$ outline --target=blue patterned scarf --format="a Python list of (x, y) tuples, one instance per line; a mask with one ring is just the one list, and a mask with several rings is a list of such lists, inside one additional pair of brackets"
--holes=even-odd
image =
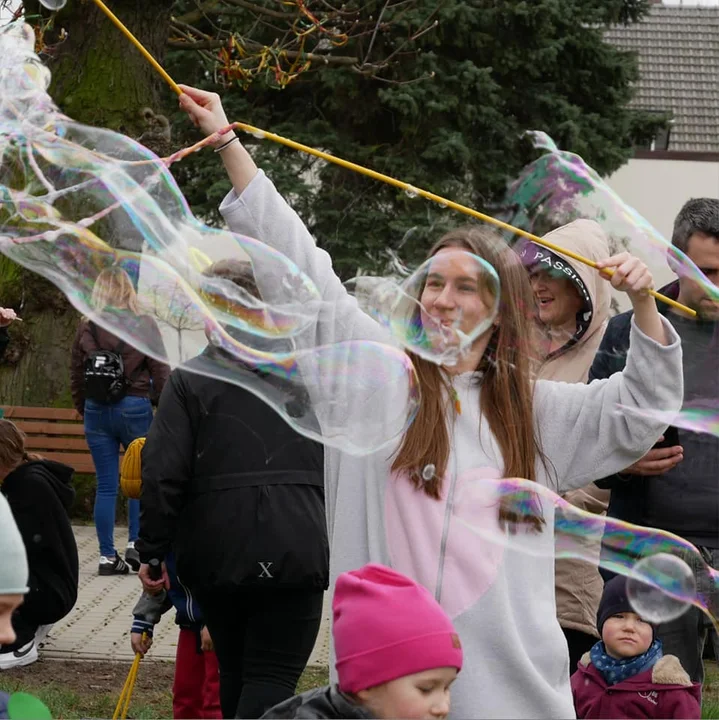
[(591, 649), (590, 654), (592, 663), (602, 675), (608, 685), (613, 685), (632, 677), (652, 667), (663, 655), (662, 642), (656, 638), (647, 651), (640, 655), (622, 659), (615, 659), (608, 654), (602, 641), (597, 642)]

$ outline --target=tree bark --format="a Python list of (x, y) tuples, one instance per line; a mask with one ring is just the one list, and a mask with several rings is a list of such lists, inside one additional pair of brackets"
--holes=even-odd
[[(72, 0), (56, 14), (53, 26), (45, 32), (44, 40), (49, 51), (41, 56), (52, 72), (50, 95), (65, 114), (81, 123), (109, 128), (139, 139), (148, 129), (146, 108), (156, 116), (162, 114), (163, 105), (170, 102), (170, 94), (157, 74), (138, 51), (91, 0)], [(69, 373), (71, 345), (79, 315), (49, 282), (24, 270), (20, 288), (0, 287), (0, 306), (12, 306), (24, 320), (11, 327), (11, 342), (6, 357), (0, 364), (0, 403), (17, 405), (70, 406)], [(114, 0), (108, 4), (118, 17), (161, 64), (170, 26), (172, 0)], [(48, 16), (36, 0), (23, 0), (27, 17)], [(142, 138), (142, 143), (153, 149), (152, 142)], [(62, 30), (68, 35), (60, 41)]]
[[(123, 34), (91, 0), (74, 0), (56, 15), (51, 42), (65, 29), (67, 36), (56, 48), (46, 63), (53, 74), (49, 93), (65, 114), (74, 119), (87, 124), (109, 128), (137, 138), (146, 127), (141, 111), (148, 107), (160, 114), (160, 90), (164, 88), (164, 83), (153, 68)], [(114, 0), (110, 8), (153, 56), (162, 64), (169, 30), (172, 0)], [(25, 0), (26, 7), (31, 1)]]

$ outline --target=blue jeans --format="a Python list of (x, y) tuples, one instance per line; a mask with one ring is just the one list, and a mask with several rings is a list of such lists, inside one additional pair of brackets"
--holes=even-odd
[[(115, 554), (114, 539), (115, 511), (119, 480), (120, 443), (125, 449), (136, 438), (145, 437), (153, 419), (152, 407), (149, 398), (143, 397), (127, 396), (116, 404), (106, 405), (90, 400), (85, 401), (84, 424), (87, 442), (96, 468), (97, 486), (94, 510), (94, 517), (101, 555), (112, 558)], [(134, 542), (139, 534), (139, 500), (128, 500), (129, 533), (128, 540)]]

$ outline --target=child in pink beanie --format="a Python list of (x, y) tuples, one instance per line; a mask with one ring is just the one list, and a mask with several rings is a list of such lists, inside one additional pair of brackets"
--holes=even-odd
[(288, 700), (268, 711), (263, 718), (367, 718), (386, 719), (395, 718), (418, 719), (447, 717), (450, 707), (450, 686), (463, 666), (461, 644), (450, 619), (428, 591), (409, 578), (383, 565), (369, 564), (358, 570), (341, 574), (337, 579), (333, 602), (333, 629), (339, 685), (312, 690)]

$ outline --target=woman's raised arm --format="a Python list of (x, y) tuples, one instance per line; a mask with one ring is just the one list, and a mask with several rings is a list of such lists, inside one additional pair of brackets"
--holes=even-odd
[[(281, 252), (296, 264), (316, 285), (323, 302), (316, 326), (316, 334), (313, 342), (318, 345), (347, 340), (364, 339), (387, 343), (392, 343), (389, 333), (361, 310), (354, 298), (349, 295), (334, 271), (330, 256), (318, 247), (303, 222), (278, 193), (271, 182), (257, 166), (239, 140), (228, 142), (236, 135), (232, 132), (222, 136), (215, 144), (216, 149), (225, 146), (220, 153), (233, 188), (221, 205), (220, 209), (231, 230), (254, 238)], [(180, 105), (187, 113), (193, 123), (209, 135), (229, 125), (219, 95), (180, 85), (184, 92), (180, 99)], [(253, 262), (256, 278), (263, 300), (270, 303), (276, 300), (277, 277), (263, 277), (263, 268)]]

